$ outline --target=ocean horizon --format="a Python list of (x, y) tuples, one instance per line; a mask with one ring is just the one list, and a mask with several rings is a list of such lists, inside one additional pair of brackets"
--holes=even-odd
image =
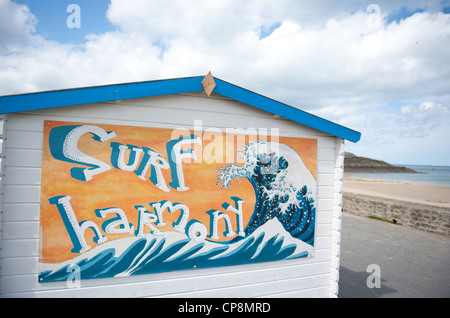
[(350, 172), (351, 175), (358, 177), (365, 178), (386, 180), (388, 181), (405, 182), (423, 184), (428, 184), (442, 186), (446, 186), (450, 187), (450, 166), (422, 165), (395, 164), (395, 166), (403, 166), (414, 170), (420, 173), (374, 173), (354, 172)]

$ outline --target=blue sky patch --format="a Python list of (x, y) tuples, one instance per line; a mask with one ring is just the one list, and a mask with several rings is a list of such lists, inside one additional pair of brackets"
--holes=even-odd
[(402, 6), (401, 8), (396, 11), (393, 12), (387, 16), (387, 23), (389, 24), (394, 21), (398, 23), (402, 20), (404, 20), (412, 16), (416, 13), (426, 12), (425, 11), (427, 10), (424, 8), (420, 8), (409, 11), (407, 7), (406, 6)]
[[(30, 9), (31, 13), (37, 18), (38, 22), (36, 25), (36, 33), (48, 40), (53, 40), (63, 44), (69, 43), (74, 44), (84, 43), (86, 35), (92, 33), (96, 34), (113, 31), (117, 28), (109, 22), (105, 16), (110, 0), (60, 0), (56, 1), (52, 0), (15, 0), (16, 3), (27, 5)], [(67, 23), (68, 19), (72, 21), (71, 14), (76, 12), (72, 10), (67, 11), (70, 4), (75, 4), (79, 6), (80, 27), (70, 27)]]
[(259, 38), (260, 40), (265, 38), (269, 36), (277, 29), (281, 26), (281, 24), (280, 22), (276, 22), (268, 27), (266, 26), (262, 26), (260, 29), (260, 36)]

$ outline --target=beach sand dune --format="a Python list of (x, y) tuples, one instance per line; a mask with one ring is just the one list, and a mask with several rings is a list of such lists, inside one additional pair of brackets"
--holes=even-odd
[(345, 172), (344, 177), (344, 192), (358, 194), (380, 197), (395, 200), (401, 200), (416, 203), (446, 207), (450, 207), (450, 187), (422, 184), (398, 182), (374, 179), (359, 178)]

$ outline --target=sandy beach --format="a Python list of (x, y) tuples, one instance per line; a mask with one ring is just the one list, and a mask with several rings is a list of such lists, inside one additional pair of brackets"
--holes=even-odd
[(450, 187), (423, 184), (396, 182), (383, 180), (359, 178), (345, 172), (344, 177), (344, 192), (358, 194), (380, 197), (387, 198), (385, 199), (399, 200), (430, 205), (445, 207), (450, 207)]

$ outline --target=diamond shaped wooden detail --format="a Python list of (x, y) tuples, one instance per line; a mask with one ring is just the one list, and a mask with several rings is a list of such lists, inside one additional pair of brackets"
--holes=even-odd
[(216, 84), (212, 75), (210, 71), (209, 71), (207, 75), (205, 77), (202, 82), (202, 85), (207, 96), (208, 96), (209, 98), (213, 91), (216, 86)]

